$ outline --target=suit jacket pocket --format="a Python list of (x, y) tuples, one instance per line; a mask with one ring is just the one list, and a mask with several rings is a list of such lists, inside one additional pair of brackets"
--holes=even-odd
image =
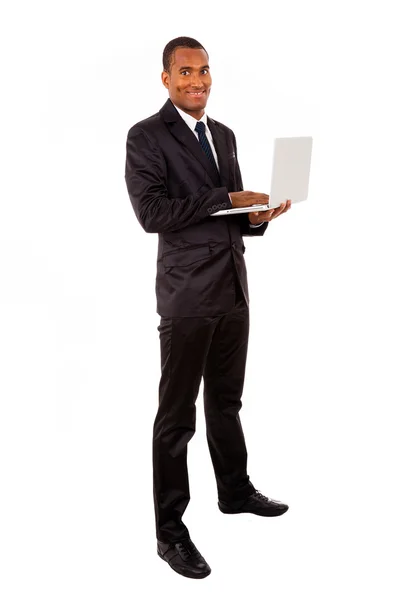
[(208, 244), (200, 246), (183, 248), (167, 253), (163, 255), (163, 263), (165, 267), (181, 266), (188, 266), (200, 261), (202, 261), (210, 258), (211, 254), (210, 248)]

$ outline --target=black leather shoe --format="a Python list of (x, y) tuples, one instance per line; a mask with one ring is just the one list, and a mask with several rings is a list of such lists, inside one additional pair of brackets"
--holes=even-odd
[(206, 577), (211, 573), (211, 569), (203, 557), (192, 542), (190, 538), (185, 538), (173, 543), (167, 543), (157, 540), (157, 552), (160, 557), (167, 562), (174, 571), (186, 577), (200, 579)]
[(261, 516), (277, 516), (281, 515), (287, 511), (289, 507), (287, 505), (275, 500), (273, 500), (265, 496), (257, 490), (249, 496), (239, 508), (234, 508), (220, 501), (218, 503), (220, 511), (226, 514), (251, 513)]

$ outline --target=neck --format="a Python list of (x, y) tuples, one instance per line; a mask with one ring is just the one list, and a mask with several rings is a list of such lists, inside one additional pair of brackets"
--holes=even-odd
[(175, 104), (175, 103), (173, 104), (179, 108), (179, 110), (180, 110), (196, 119), (196, 120), (200, 120), (205, 113), (205, 111), (204, 109), (192, 110), (186, 110), (186, 109), (182, 107)]
[(205, 111), (203, 110), (199, 110), (201, 111), (184, 111), (186, 112), (196, 119), (199, 120), (201, 119), (204, 114)]

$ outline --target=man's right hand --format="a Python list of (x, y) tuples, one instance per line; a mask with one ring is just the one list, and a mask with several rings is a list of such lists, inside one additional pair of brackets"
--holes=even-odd
[(238, 192), (231, 192), (229, 193), (233, 208), (237, 208), (250, 206), (255, 205), (262, 204), (264, 205), (268, 203), (269, 197), (267, 194), (262, 193), (258, 193), (250, 191), (240, 191)]

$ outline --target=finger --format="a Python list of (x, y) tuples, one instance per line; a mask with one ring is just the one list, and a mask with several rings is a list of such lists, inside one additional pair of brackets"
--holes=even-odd
[(263, 204), (267, 204), (269, 200), (269, 195), (261, 193), (253, 193), (254, 197), (257, 199), (257, 203)]
[(274, 213), (272, 217), (272, 218), (276, 218), (278, 216), (282, 213), (284, 209), (280, 206), (281, 207), (276, 208)]
[(280, 214), (283, 214), (288, 211), (289, 207), (287, 204), (286, 205), (280, 212)]

